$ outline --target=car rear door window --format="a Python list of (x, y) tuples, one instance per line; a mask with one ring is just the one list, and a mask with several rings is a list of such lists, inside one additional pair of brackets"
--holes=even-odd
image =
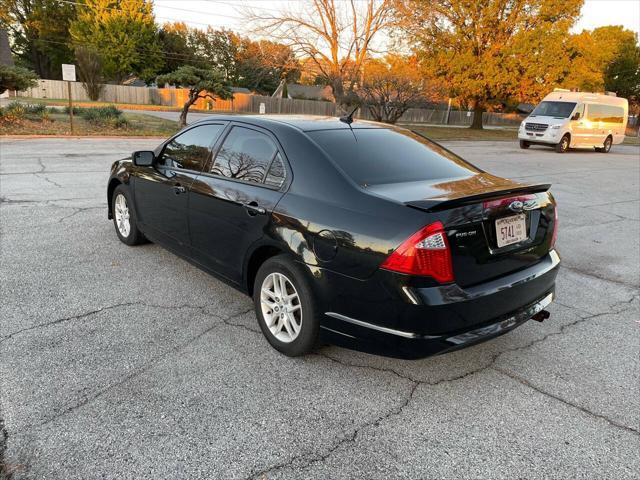
[[(266, 183), (270, 186), (280, 186), (284, 177), (284, 166), (281, 159), (274, 141), (268, 135), (253, 129), (235, 126), (224, 140), (212, 166), (211, 173), (231, 179), (260, 184)], [(268, 181), (264, 182), (266, 177)]]
[(211, 150), (211, 146), (219, 136), (224, 128), (224, 124), (207, 124), (192, 128), (181, 134), (173, 138), (165, 147), (157, 164), (158, 167), (183, 169), (201, 172), (204, 168), (208, 160)]
[(279, 152), (277, 152), (272, 162), (264, 182), (266, 185), (277, 188), (281, 187), (285, 179), (286, 174), (286, 170), (283, 161)]
[(468, 177), (480, 171), (451, 152), (421, 136), (409, 131), (375, 128), (377, 129), (350, 129), (315, 131), (308, 133), (343, 171), (357, 183), (363, 186), (370, 185)]

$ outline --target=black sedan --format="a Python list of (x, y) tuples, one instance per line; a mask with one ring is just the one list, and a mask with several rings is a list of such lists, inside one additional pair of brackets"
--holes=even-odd
[(555, 203), (547, 185), (527, 185), (488, 174), (439, 145), (411, 131), (387, 125), (347, 119), (265, 115), (259, 116), (213, 116), (191, 125), (151, 151), (140, 151), (113, 164), (108, 184), (109, 214), (120, 240), (129, 246), (152, 240), (253, 297), (258, 323), (271, 346), (291, 357), (309, 352), (320, 340), (371, 352), (413, 359), (456, 349), (503, 334), (532, 318), (541, 321), (549, 316), (545, 308), (553, 299), (560, 259), (554, 248), (558, 223)]

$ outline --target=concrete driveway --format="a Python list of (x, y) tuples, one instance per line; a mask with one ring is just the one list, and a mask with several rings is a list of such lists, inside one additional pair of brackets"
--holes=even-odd
[(493, 173), (534, 182), (551, 182), (559, 204), (561, 228), (558, 244), (564, 261), (551, 318), (543, 323), (530, 322), (505, 336), (465, 350), (419, 361), (400, 361), (327, 346), (305, 358), (289, 359), (272, 350), (259, 332), (250, 300), (154, 244), (131, 248), (120, 243), (106, 217), (105, 186), (110, 162), (134, 150), (155, 146), (159, 140), (72, 139), (2, 140), (0, 147), (1, 302), (0, 313), (0, 457), (14, 478), (289, 478), (382, 478), (638, 478), (640, 467), (640, 365), (639, 280), (640, 148), (616, 145), (611, 153), (573, 152), (563, 155), (536, 146), (522, 152), (514, 142), (449, 143), (448, 147)]

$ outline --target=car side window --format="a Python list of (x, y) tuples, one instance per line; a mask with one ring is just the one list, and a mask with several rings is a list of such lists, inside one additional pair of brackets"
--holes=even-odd
[(575, 113), (579, 114), (579, 120), (583, 119), (584, 117), (585, 109), (585, 105), (580, 103), (576, 109)]
[(165, 147), (156, 165), (162, 168), (177, 168), (201, 172), (204, 168), (208, 160), (212, 145), (221, 133), (224, 128), (223, 124), (207, 124), (192, 128), (172, 139)]
[(211, 169), (211, 173), (221, 176), (242, 181), (261, 184), (265, 182), (265, 178), (269, 178), (268, 185), (275, 186), (283, 183), (277, 179), (284, 177), (284, 167), (280, 158), (281, 169), (277, 166), (271, 169), (273, 158), (279, 156), (277, 148), (273, 140), (266, 134), (247, 128), (235, 126), (225, 139), (216, 157)]

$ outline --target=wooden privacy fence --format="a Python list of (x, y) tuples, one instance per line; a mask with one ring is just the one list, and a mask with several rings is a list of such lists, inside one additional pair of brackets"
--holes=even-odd
[[(335, 104), (330, 102), (298, 99), (277, 98), (236, 92), (232, 100), (219, 100), (199, 99), (194, 106), (195, 109), (219, 112), (260, 113), (262, 104), (264, 104), (264, 112), (274, 114), (302, 114), (328, 116), (336, 116), (340, 113)], [(182, 107), (188, 96), (188, 89), (144, 87), (105, 84), (100, 100), (108, 103), (153, 105), (177, 108)], [(449, 112), (448, 121), (446, 110), (413, 108), (409, 110), (399, 119), (399, 123), (410, 124), (431, 124), (470, 125), (473, 118), (473, 112), (453, 110)], [(16, 96), (29, 98), (67, 100), (67, 82), (55, 80), (39, 80), (37, 86), (20, 92), (15, 92)], [(483, 125), (494, 126), (518, 126), (526, 116), (525, 114), (485, 112), (483, 116)], [(90, 100), (80, 82), (72, 82), (72, 96), (75, 101), (85, 102)], [(629, 128), (633, 134), (638, 134), (637, 117), (630, 117)], [(368, 109), (362, 108), (357, 112), (356, 117), (363, 119), (372, 119)]]

